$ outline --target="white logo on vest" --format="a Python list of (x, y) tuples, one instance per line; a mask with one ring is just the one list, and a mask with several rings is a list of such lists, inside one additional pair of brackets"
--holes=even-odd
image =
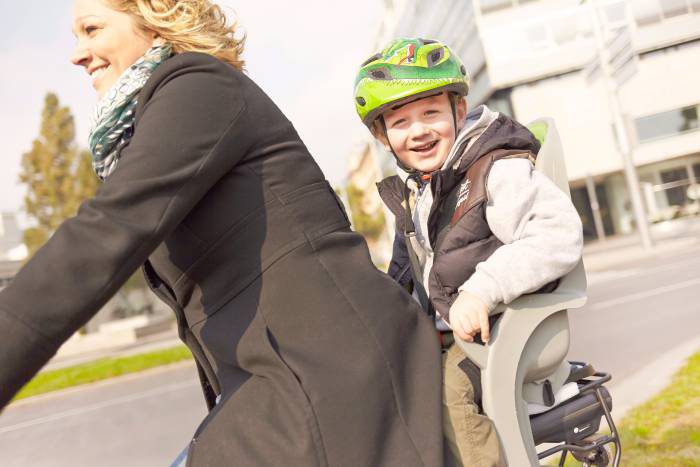
[(471, 183), (470, 179), (466, 179), (460, 186), (459, 188), (457, 201), (456, 208), (459, 208), (462, 203), (467, 199), (470, 191)]

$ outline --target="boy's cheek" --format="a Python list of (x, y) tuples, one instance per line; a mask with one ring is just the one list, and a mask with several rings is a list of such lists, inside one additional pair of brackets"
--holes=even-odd
[(396, 150), (395, 153), (398, 158), (403, 164), (407, 166), (412, 167), (414, 166), (415, 162), (409, 155), (407, 155), (405, 151)]

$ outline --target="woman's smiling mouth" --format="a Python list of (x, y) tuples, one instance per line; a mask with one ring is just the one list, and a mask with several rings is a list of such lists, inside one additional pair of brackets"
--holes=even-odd
[(98, 79), (100, 79), (104, 74), (109, 66), (110, 65), (105, 65), (100, 67), (93, 70), (90, 74), (91, 77), (94, 85)]

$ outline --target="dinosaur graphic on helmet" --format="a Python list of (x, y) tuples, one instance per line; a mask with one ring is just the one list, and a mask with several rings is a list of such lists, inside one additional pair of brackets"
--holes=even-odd
[(373, 123), (387, 108), (441, 91), (446, 91), (462, 96), (467, 95), (469, 88), (469, 76), (460, 59), (445, 45), (438, 41), (417, 38), (413, 39), (401, 38), (391, 42), (380, 52), (367, 59), (360, 67), (355, 80), (354, 94), (356, 110), (365, 125), (371, 128)]

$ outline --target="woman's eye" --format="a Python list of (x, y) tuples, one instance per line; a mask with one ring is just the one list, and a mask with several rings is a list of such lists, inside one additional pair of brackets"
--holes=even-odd
[(85, 33), (89, 35), (93, 33), (93, 32), (97, 30), (97, 27), (95, 26), (85, 26), (84, 29)]

